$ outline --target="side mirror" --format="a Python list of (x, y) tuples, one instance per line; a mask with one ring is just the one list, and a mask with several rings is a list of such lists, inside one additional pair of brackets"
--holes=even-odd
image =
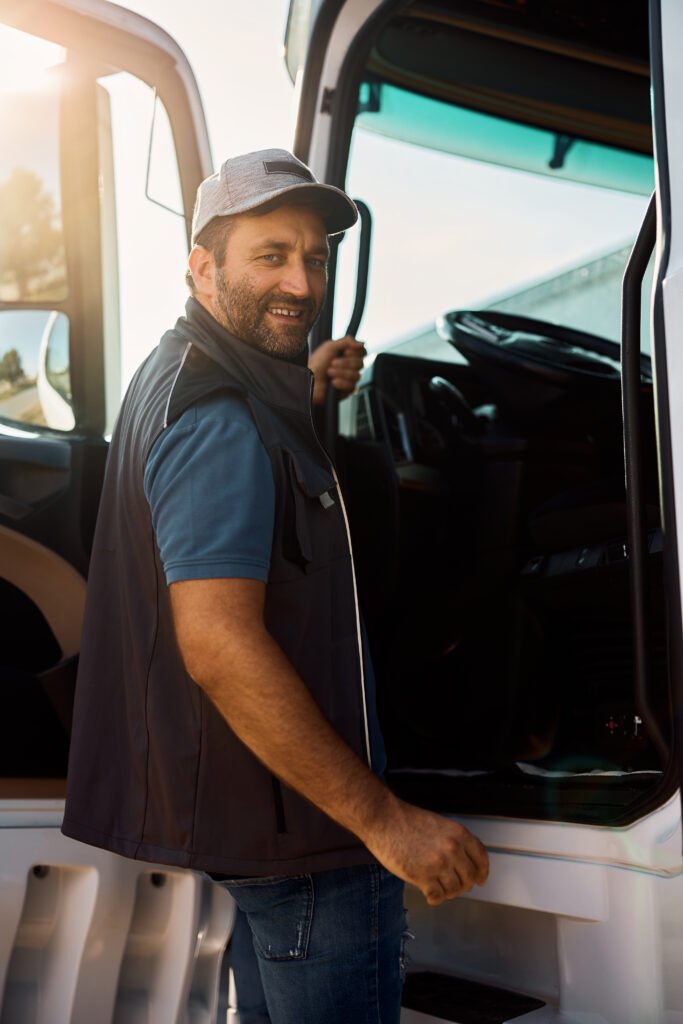
[(0, 417), (24, 425), (46, 426), (58, 430), (69, 431), (74, 429), (75, 419), (72, 407), (69, 341), (69, 319), (64, 313), (47, 310), (14, 310), (0, 310)]

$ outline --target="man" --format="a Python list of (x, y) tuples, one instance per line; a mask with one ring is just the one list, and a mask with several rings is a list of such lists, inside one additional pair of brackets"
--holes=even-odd
[(316, 182), (308, 168), (284, 150), (267, 150), (229, 160), (199, 188), (193, 221), (192, 290), (186, 313), (138, 371), (124, 401), (112, 441), (94, 546), (75, 714), (64, 830), (67, 835), (129, 856), (206, 871), (226, 884), (249, 920), (272, 1024), (344, 1024), (364, 1020), (399, 1021), (403, 881), (412, 882), (433, 905), (484, 882), (488, 871), (485, 849), (462, 825), (397, 800), (380, 779), (384, 762), (358, 608), (345, 512), (333, 469), (315, 437), (310, 410), (311, 374), (306, 366), (307, 338), (325, 297), (328, 236), (353, 226), (357, 210), (344, 192)]

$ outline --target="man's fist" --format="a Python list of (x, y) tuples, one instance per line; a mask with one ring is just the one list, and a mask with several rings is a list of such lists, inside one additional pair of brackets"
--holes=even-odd
[(482, 843), (462, 825), (455, 821), (411, 805), (391, 796), (385, 812), (375, 819), (368, 834), (362, 837), (366, 846), (389, 871), (421, 890), (428, 904), (436, 905), (470, 891), (474, 885), (483, 885), (488, 877), (488, 855)]
[(345, 398), (354, 391), (361, 375), (365, 353), (365, 345), (348, 336), (338, 340), (330, 340), (322, 343), (310, 355), (308, 365), (314, 375), (313, 404), (324, 404), (328, 380), (339, 393), (339, 398)]

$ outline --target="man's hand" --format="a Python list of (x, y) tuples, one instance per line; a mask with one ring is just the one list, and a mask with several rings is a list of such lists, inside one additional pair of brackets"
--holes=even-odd
[(366, 352), (364, 345), (349, 335), (341, 339), (323, 342), (310, 355), (308, 365), (314, 376), (313, 403), (319, 405), (324, 404), (328, 379), (339, 393), (339, 398), (345, 398), (354, 391), (360, 378)]
[(462, 825), (455, 821), (411, 805), (391, 796), (385, 811), (362, 837), (365, 844), (383, 865), (400, 878), (420, 889), (429, 905), (436, 905), (470, 891), (475, 884), (482, 885), (487, 881), (489, 867), (487, 852), (479, 840)]

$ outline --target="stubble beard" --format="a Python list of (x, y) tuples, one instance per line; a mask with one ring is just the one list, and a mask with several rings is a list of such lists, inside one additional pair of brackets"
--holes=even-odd
[[(224, 273), (219, 271), (216, 275), (215, 317), (222, 326), (242, 340), (264, 352), (279, 359), (288, 360), (301, 355), (307, 350), (308, 335), (319, 315), (319, 311), (311, 299), (297, 299), (281, 293), (271, 292), (259, 299), (250, 284), (243, 279), (230, 286)], [(302, 316), (290, 324), (284, 323), (280, 326), (269, 325), (266, 319), (268, 307), (279, 304), (302, 309)]]

